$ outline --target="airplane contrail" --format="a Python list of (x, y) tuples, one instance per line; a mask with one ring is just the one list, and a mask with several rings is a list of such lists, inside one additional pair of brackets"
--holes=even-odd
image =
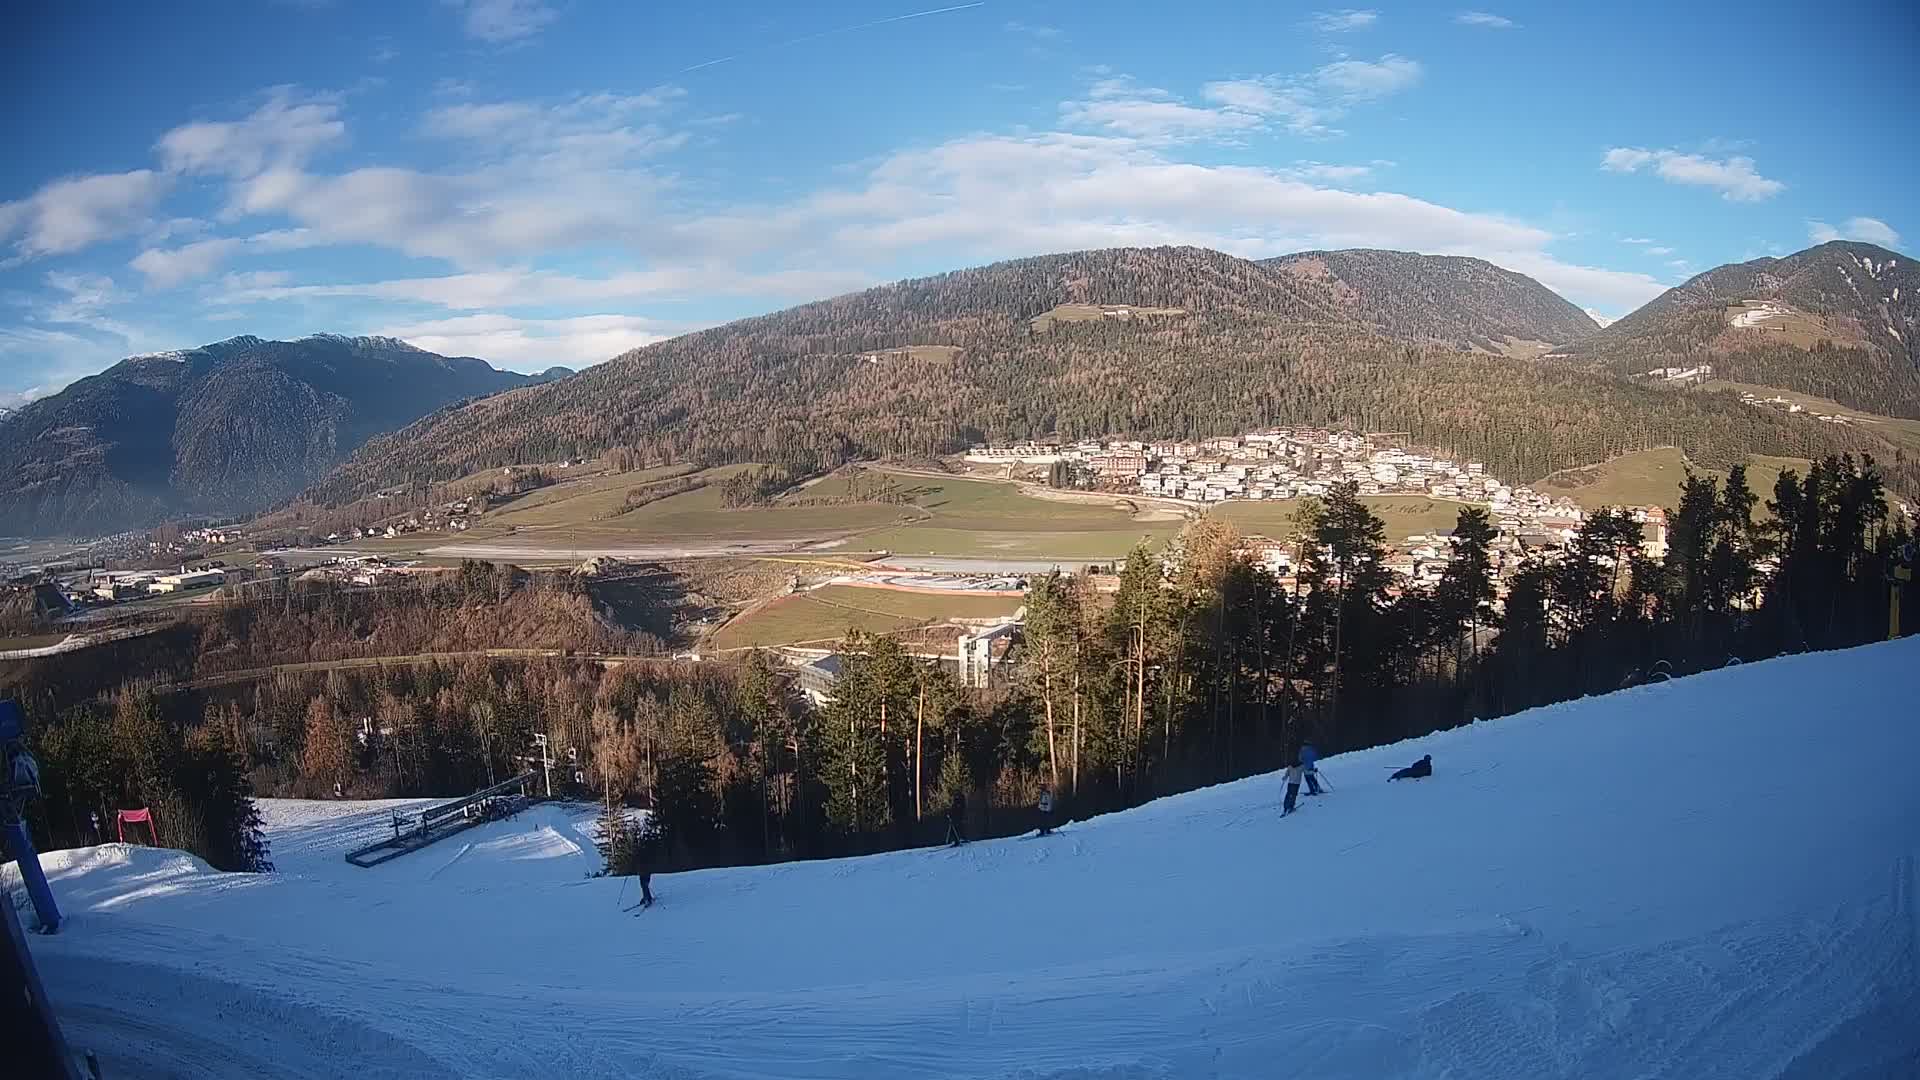
[[(757, 51), (768, 51), (787, 47), (831, 36), (899, 22), (986, 6), (986, 0), (973, 2), (883, 18), (853, 25), (820, 31), (768, 45)], [(675, 74), (683, 74), (737, 60), (742, 54), (735, 54), (699, 63), (682, 69)]]

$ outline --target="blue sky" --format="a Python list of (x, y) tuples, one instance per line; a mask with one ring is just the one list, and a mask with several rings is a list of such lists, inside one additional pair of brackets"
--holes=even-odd
[(0, 159), (0, 404), (44, 393), (129, 355), (251, 334), (383, 333), (524, 370), (593, 363), (663, 336), (895, 278), (1030, 254), (1120, 244), (1196, 243), (1254, 257), (1317, 247), (1378, 246), (1480, 256), (1533, 276), (1586, 308), (1618, 316), (1698, 271), (1843, 235), (1895, 246), (1920, 233), (1914, 110), (1920, 9), (1910, 3), (1502, 4), (1496, 8), (1113, 2), (601, 3), (588, 0), (291, 1), (253, 4), (44, 5), (12, 12), (0, 56), (5, 156)]

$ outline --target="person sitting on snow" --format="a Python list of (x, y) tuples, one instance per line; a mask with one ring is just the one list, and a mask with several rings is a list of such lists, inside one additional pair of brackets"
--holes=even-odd
[(1411, 779), (1428, 777), (1432, 775), (1431, 755), (1425, 755), (1412, 765), (1397, 771), (1390, 776), (1389, 780)]

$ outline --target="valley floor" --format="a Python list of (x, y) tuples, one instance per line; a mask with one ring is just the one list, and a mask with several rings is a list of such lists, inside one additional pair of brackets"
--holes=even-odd
[[(1325, 762), (1334, 790), (1283, 821), (1273, 776), (1227, 784), (1066, 827), (1059, 834), (842, 860), (657, 877), (658, 907), (632, 915), (633, 883), (595, 877), (588, 810), (544, 805), (367, 871), (343, 863), (342, 852), (383, 829), (390, 804), (267, 802), (278, 874), (218, 875), (181, 853), (109, 845), (47, 856), (69, 926), (31, 944), (72, 1042), (100, 1052), (109, 1076), (598, 1077), (1011, 1077), (1085, 1080), (1193, 1077), (1894, 1077), (1920, 1074), (1920, 787), (1910, 777), (1920, 744), (1907, 693), (1920, 640), (1786, 658), (1562, 705)], [(1433, 778), (1388, 784), (1388, 771), (1428, 752)]]

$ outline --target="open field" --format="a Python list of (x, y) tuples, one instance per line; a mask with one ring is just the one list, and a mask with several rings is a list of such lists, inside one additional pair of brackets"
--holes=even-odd
[(676, 465), (624, 473), (611, 472), (537, 489), (483, 515), (482, 519), (489, 524), (528, 527), (579, 525), (601, 521), (621, 511), (628, 491), (697, 471), (692, 465)]
[(1015, 593), (970, 592), (961, 590), (923, 591), (853, 585), (826, 585), (809, 594), (832, 606), (858, 609), (913, 619), (922, 622), (951, 619), (987, 619), (1011, 616), (1025, 603), (1025, 596)]
[[(647, 559), (793, 552), (805, 548), (849, 554), (881, 550), (912, 555), (1092, 559), (1122, 558), (1139, 541), (1165, 542), (1182, 524), (1178, 513), (1142, 499), (1090, 495), (1071, 500), (1031, 496), (1012, 483), (880, 470), (863, 470), (865, 484), (884, 475), (909, 502), (831, 502), (851, 496), (853, 480), (845, 474), (827, 476), (768, 506), (724, 508), (717, 482), (615, 514), (630, 487), (678, 480), (672, 473), (597, 476), (559, 484), (477, 518), (466, 533), (412, 534), (395, 539), (360, 542), (354, 547), (393, 556), (432, 552), (440, 556), (565, 561), (603, 552)], [(718, 482), (745, 465), (701, 472), (700, 478)]]
[(479, 518), (467, 533), (400, 537), (373, 550), (394, 551), (482, 544), (586, 555), (663, 544), (701, 548), (703, 541), (719, 543), (765, 543), (781, 546), (827, 539), (890, 524), (913, 512), (912, 508), (870, 503), (827, 506), (791, 506), (723, 507), (718, 482), (747, 466), (731, 466), (698, 473), (708, 486), (668, 496), (620, 513), (631, 488), (654, 486), (696, 475), (681, 468), (596, 477), (549, 487)]
[[(1671, 509), (1677, 505), (1688, 462), (1677, 448), (1668, 447), (1628, 454), (1602, 464), (1557, 472), (1533, 484), (1535, 489), (1546, 494), (1568, 496), (1587, 510), (1618, 505), (1638, 506), (1657, 505)], [(1804, 473), (1808, 464), (1805, 460), (1755, 455), (1748, 460), (1748, 486), (1761, 497), (1760, 513), (1764, 514), (1764, 505), (1781, 470), (1790, 468)], [(1724, 479), (1723, 471), (1695, 468), (1696, 473)]]
[(779, 598), (724, 626), (711, 640), (712, 647), (721, 650), (837, 639), (851, 627), (880, 634), (956, 619), (982, 619), (1012, 616), (1024, 602), (1024, 596), (956, 592), (944, 594), (832, 584), (806, 593)]
[[(1873, 414), (1849, 407), (1832, 400), (1780, 388), (1727, 380), (1713, 380), (1702, 384), (1706, 389), (1735, 393), (1744, 391), (1763, 398), (1780, 397), (1816, 413), (1850, 417), (1862, 428), (1916, 452), (1920, 452), (1920, 420)], [(1819, 422), (1809, 417), (1807, 422)]]
[[(1388, 543), (1396, 543), (1411, 535), (1453, 529), (1460, 509), (1469, 504), (1414, 495), (1363, 496), (1361, 501), (1383, 520)], [(1267, 501), (1232, 501), (1213, 508), (1208, 512), (1229, 522), (1241, 532), (1278, 538), (1287, 532), (1289, 520), (1302, 504), (1300, 499)]]
[(1724, 310), (1728, 326), (1719, 339), (1725, 344), (1735, 348), (1756, 345), (1785, 345), (1808, 350), (1822, 340), (1844, 339), (1817, 316), (1767, 301), (1744, 300), (1729, 304)]
[(1128, 313), (1122, 318), (1155, 317), (1177, 317), (1186, 315), (1185, 309), (1142, 307), (1121, 303), (1105, 304), (1064, 303), (1030, 320), (1030, 327), (1035, 333), (1045, 332), (1057, 323), (1066, 323), (1096, 321), (1105, 317), (1108, 309), (1123, 309)]
[(921, 621), (900, 616), (826, 604), (809, 593), (778, 598), (746, 616), (732, 621), (715, 633), (710, 642), (711, 649), (723, 650), (805, 643), (824, 643), (839, 639), (851, 628), (874, 633), (886, 633), (919, 625)]
[[(922, 511), (919, 521), (861, 536), (861, 547), (904, 554), (1081, 559), (1121, 558), (1142, 539), (1158, 544), (1174, 535), (1181, 523), (1174, 515), (1146, 501), (1116, 495), (1068, 501), (1026, 494), (1012, 483), (910, 474), (892, 474), (901, 485), (914, 492), (914, 505)], [(809, 494), (827, 494), (836, 476), (809, 490)]]

